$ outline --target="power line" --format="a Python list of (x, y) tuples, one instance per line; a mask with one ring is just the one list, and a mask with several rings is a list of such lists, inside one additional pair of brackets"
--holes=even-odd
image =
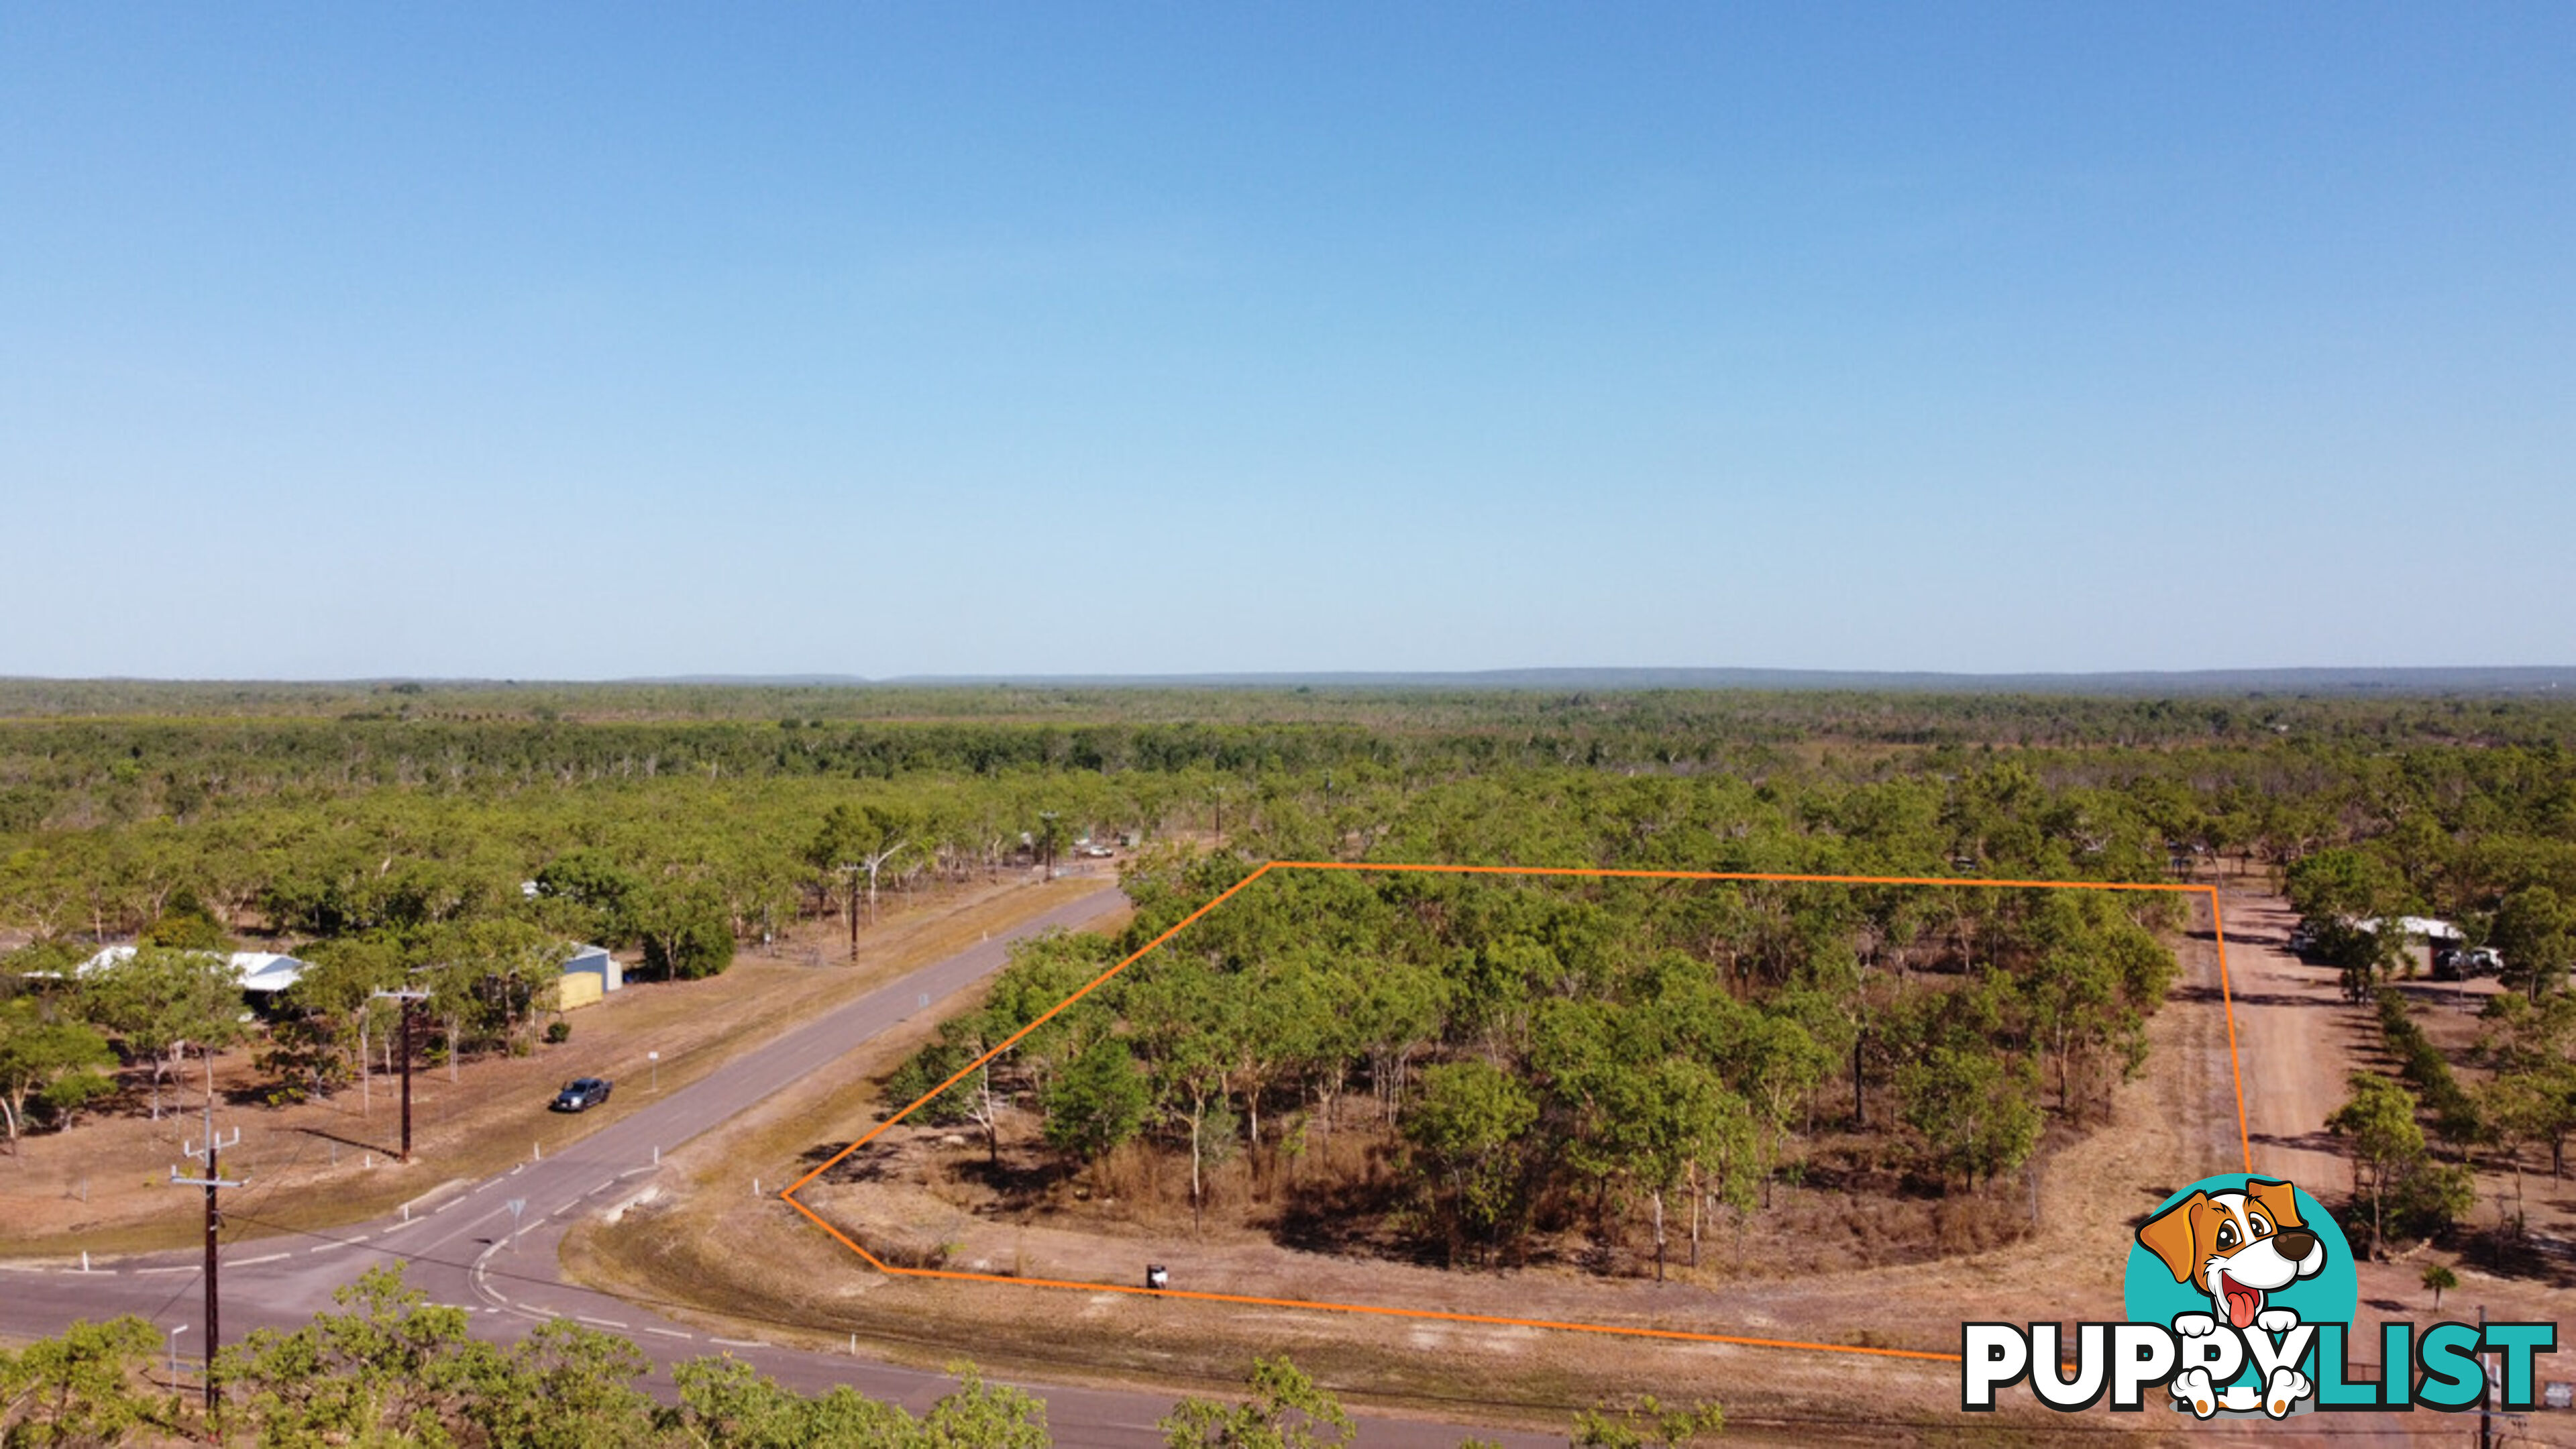
[[(283, 1165), (266, 1175), (266, 1187), (255, 1190), (252, 1203), (254, 1209), (261, 1208), (287, 1184), (292, 1170), (301, 1164), (312, 1147), (311, 1136), (299, 1138), (294, 1150)], [(183, 1284), (150, 1316), (156, 1320), (168, 1314), (196, 1285)], [(232, 1227), (229, 1219), (238, 1219), (245, 1223), (262, 1224), (253, 1212), (237, 1207), (232, 1213), (223, 1215), (218, 1224), (219, 1231)], [(242, 1234), (233, 1232), (223, 1240), (234, 1245), (242, 1242)], [(213, 1355), (208, 1351), (203, 1360), (211, 1367)]]

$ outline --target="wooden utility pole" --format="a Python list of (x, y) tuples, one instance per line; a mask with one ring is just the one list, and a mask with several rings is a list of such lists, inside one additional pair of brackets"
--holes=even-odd
[(849, 956), (852, 961), (857, 960), (859, 931), (858, 912), (858, 873), (867, 867), (857, 863), (845, 863), (840, 868), (847, 881), (845, 889), (846, 909), (849, 931)]
[(399, 1162), (408, 1164), (411, 1159), (412, 1137), (412, 1061), (414, 1050), (412, 1031), (414, 1003), (427, 998), (428, 992), (413, 988), (389, 991), (381, 990), (372, 993), (375, 998), (396, 1000), (399, 1004), (401, 1069), (401, 1109)]
[(219, 1338), (218, 1236), (221, 1222), (218, 1193), (221, 1188), (245, 1186), (245, 1180), (226, 1180), (219, 1173), (219, 1150), (240, 1142), (239, 1128), (234, 1129), (229, 1139), (218, 1140), (212, 1125), (212, 1095), (206, 1105), (206, 1137), (202, 1148), (183, 1143), (183, 1156), (204, 1161), (205, 1169), (202, 1177), (181, 1177), (179, 1168), (171, 1168), (170, 1185), (201, 1187), (204, 1195), (203, 1295), (205, 1372), (204, 1379), (204, 1402), (210, 1427), (218, 1407), (219, 1393), (214, 1367)]
[(867, 885), (868, 920), (871, 927), (876, 923), (879, 873), (882, 865), (911, 843), (906, 839), (897, 841), (874, 853), (862, 852), (856, 860), (843, 862), (836, 868), (846, 877), (849, 925), (849, 952), (852, 960), (857, 959), (859, 942), (858, 897), (860, 872), (865, 874)]
[[(2493, 1442), (2490, 1406), (2494, 1396), (2491, 1382), (2483, 1385), (2479, 1405), (2478, 1439), (2479, 1449), (2491, 1449)], [(2480, 1337), (2483, 1342), (2487, 1317), (2485, 1305), (2481, 1304), (2479, 1308)], [(2481, 1375), (2488, 1373), (2488, 1362), (2482, 1354), (2479, 1359)], [(2378, 1246), (2374, 1240), (2374, 1254)]]

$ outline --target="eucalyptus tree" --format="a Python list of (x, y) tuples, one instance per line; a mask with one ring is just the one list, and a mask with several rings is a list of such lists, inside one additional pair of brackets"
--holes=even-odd
[(500, 1369), (499, 1351), (470, 1337), (467, 1310), (429, 1302), (425, 1293), (404, 1283), (399, 1268), (379, 1266), (333, 1291), (340, 1312), (323, 1312), (307, 1325), (290, 1330), (263, 1327), (219, 1351), (218, 1367), (240, 1411), (258, 1425), (262, 1443), (444, 1443)]
[(867, 882), (867, 902), (870, 919), (875, 919), (879, 871), (890, 859), (911, 845), (920, 825), (912, 811), (890, 801), (870, 801), (861, 805), (846, 802), (833, 806), (803, 853), (806, 862), (828, 886), (834, 878), (846, 881), (846, 906), (854, 942), (857, 924), (857, 878), (863, 873)]
[(96, 1069), (113, 1066), (116, 1059), (105, 1038), (90, 1025), (49, 1011), (47, 1003), (24, 997), (0, 1003), (0, 1120), (14, 1149), (24, 1130), (31, 1100), (44, 1104), (61, 1120), (81, 1105), (113, 1089), (113, 1083)]
[(208, 1055), (243, 1038), (246, 1015), (239, 979), (224, 955), (145, 946), (95, 967), (78, 980), (78, 1013), (123, 1040), (128, 1052), (151, 1063), (151, 1117), (159, 1119), (163, 1079), (182, 1062), (191, 1045)]
[(2536, 1004), (2547, 994), (2565, 990), (2571, 961), (2576, 961), (2576, 912), (2558, 892), (2546, 884), (2530, 884), (2506, 895), (2496, 912), (2488, 938), (2503, 960), (2506, 984), (2519, 988)]
[(736, 944), (732, 920), (719, 890), (704, 881), (664, 880), (648, 885), (634, 905), (632, 920), (644, 947), (644, 971), (671, 980), (697, 979), (721, 973), (732, 963)]
[(2120, 1008), (2118, 983), (2109, 966), (2097, 954), (2079, 949), (2059, 948), (2045, 953), (2035, 967), (2029, 989), (2037, 1028), (2056, 1063), (2059, 1112), (2074, 1116), (2074, 1078), (2079, 1060), (2086, 1060), (2110, 1042), (2120, 1026), (2115, 1014)]
[(2370, 1252), (2377, 1257), (2385, 1240), (2386, 1208), (2404, 1175), (2422, 1164), (2427, 1148), (2416, 1117), (2418, 1102), (2400, 1083), (2376, 1073), (2355, 1071), (2348, 1078), (2352, 1096), (2327, 1119), (2327, 1129), (2351, 1143), (2354, 1163), (2354, 1194), (2370, 1200), (2372, 1232)]
[(1010, 1052), (1012, 1069), (1042, 1093), (1055, 1076), (1116, 1023), (1115, 1003), (1125, 984), (1115, 979), (1085, 993), (1115, 962), (1113, 942), (1094, 934), (1052, 930), (1012, 944), (1005, 969), (996, 980), (978, 1014), (990, 1022), (995, 1040), (1029, 1029)]
[(1404, 1138), (1427, 1171), (1446, 1228), (1449, 1258), (1454, 1266), (1461, 1243), (1478, 1239), (1488, 1256), (1499, 1245), (1503, 1226), (1513, 1211), (1521, 1173), (1516, 1151), (1539, 1117), (1540, 1105), (1518, 1078), (1482, 1060), (1472, 1059), (1428, 1067), (1400, 1122)]
[(2576, 1131), (2576, 993), (2554, 992), (2535, 1004), (2520, 994), (2501, 993), (2491, 998), (2481, 1015), (2488, 1023), (2478, 1054), (2493, 1071), (2496, 1084), (2515, 1083), (2537, 1109), (2532, 1128), (2550, 1146), (2552, 1179), (2564, 1177), (2566, 1138)]
[(57, 939), (74, 918), (77, 907), (76, 892), (58, 850), (35, 844), (0, 853), (0, 919), (24, 926), (38, 942)]
[(1339, 1402), (1284, 1356), (1274, 1359), (1257, 1357), (1249, 1378), (1250, 1398), (1240, 1402), (1184, 1398), (1157, 1424), (1169, 1449), (1343, 1449), (1356, 1439), (1356, 1424)]
[(361, 1087), (362, 1111), (371, 1111), (374, 1048), (385, 1041), (395, 1019), (396, 1005), (377, 993), (401, 987), (405, 978), (403, 951), (394, 940), (372, 935), (331, 938), (304, 949), (308, 967), (284, 996), (288, 1008), (307, 1012), (333, 1025), (332, 1040), (353, 1043), (355, 1072)]
[(1906, 1122), (1926, 1139), (1933, 1163), (1944, 1173), (1956, 1173), (1971, 1186), (2021, 1166), (2036, 1146), (2042, 1125), (2039, 1111), (2030, 1100), (2027, 1078), (1995, 1051), (1943, 1045), (1901, 1068), (1898, 1075)]
[(1186, 1135), (1191, 1164), (1190, 1189), (1194, 1227), (1204, 1229), (1205, 1163), (1231, 1142), (1211, 1142), (1210, 1128), (1228, 1123), (1231, 1115), (1224, 1107), (1229, 1071), (1238, 1058), (1245, 1023), (1224, 980), (1198, 956), (1185, 954), (1162, 960), (1153, 975), (1135, 984), (1126, 995), (1127, 1011), (1136, 1028), (1136, 1041), (1152, 1071), (1159, 1102), (1168, 1118)]
[(1095, 1161), (1132, 1139), (1148, 1120), (1153, 1106), (1151, 1085), (1124, 1037), (1102, 1034), (1080, 1049), (1039, 1094), (1044, 1116), (1043, 1135), (1048, 1143), (1078, 1162)]
[(63, 1333), (33, 1342), (14, 1354), (0, 1349), (0, 1437), (8, 1445), (113, 1445), (166, 1420), (165, 1401), (145, 1380), (161, 1335), (150, 1321), (131, 1314), (100, 1322), (78, 1320)]

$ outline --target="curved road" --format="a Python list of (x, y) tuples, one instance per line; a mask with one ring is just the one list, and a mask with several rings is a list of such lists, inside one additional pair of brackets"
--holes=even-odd
[[(556, 1250), (570, 1214), (605, 1207), (640, 1189), (660, 1150), (676, 1148), (830, 1064), (934, 1002), (1000, 969), (1010, 943), (1050, 928), (1079, 926), (1114, 909), (1120, 897), (1106, 884), (960, 953), (910, 974), (755, 1049), (553, 1155), (484, 1181), (437, 1190), (397, 1215), (326, 1234), (292, 1234), (235, 1245), (223, 1257), (223, 1325), (228, 1343), (257, 1328), (293, 1329), (332, 1306), (331, 1293), (368, 1267), (394, 1257), (431, 1300), (469, 1309), (477, 1336), (510, 1341), (544, 1318), (563, 1316), (631, 1338), (663, 1369), (692, 1356), (727, 1351), (804, 1393), (841, 1383), (920, 1412), (952, 1386), (944, 1375), (704, 1334), (634, 1303), (561, 1281)], [(186, 1324), (180, 1344), (191, 1356), (203, 1353), (201, 1253), (129, 1258), (90, 1270), (0, 1262), (0, 1333), (50, 1335), (74, 1320), (134, 1312), (168, 1329)], [(1170, 1395), (1023, 1385), (1047, 1400), (1049, 1426), (1058, 1445), (1134, 1449), (1162, 1443), (1153, 1422), (1170, 1408)], [(1456, 1444), (1467, 1429), (1408, 1420), (1363, 1419), (1360, 1442), (1422, 1449)], [(1553, 1445), (1559, 1438), (1480, 1430), (1481, 1437), (1517, 1446)]]

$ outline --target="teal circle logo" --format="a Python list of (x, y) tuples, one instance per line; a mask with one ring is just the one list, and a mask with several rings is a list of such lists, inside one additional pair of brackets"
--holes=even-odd
[(2124, 1299), (2128, 1320), (2168, 1325), (2184, 1314), (2208, 1315), (2222, 1326), (2257, 1327), (2262, 1316), (2286, 1308), (2303, 1324), (2353, 1322), (2358, 1306), (2358, 1282), (2350, 1246), (2330, 1214), (2312, 1194), (2284, 1180), (2240, 1173), (2207, 1177), (2170, 1195), (2135, 1231), (2125, 1272)]

